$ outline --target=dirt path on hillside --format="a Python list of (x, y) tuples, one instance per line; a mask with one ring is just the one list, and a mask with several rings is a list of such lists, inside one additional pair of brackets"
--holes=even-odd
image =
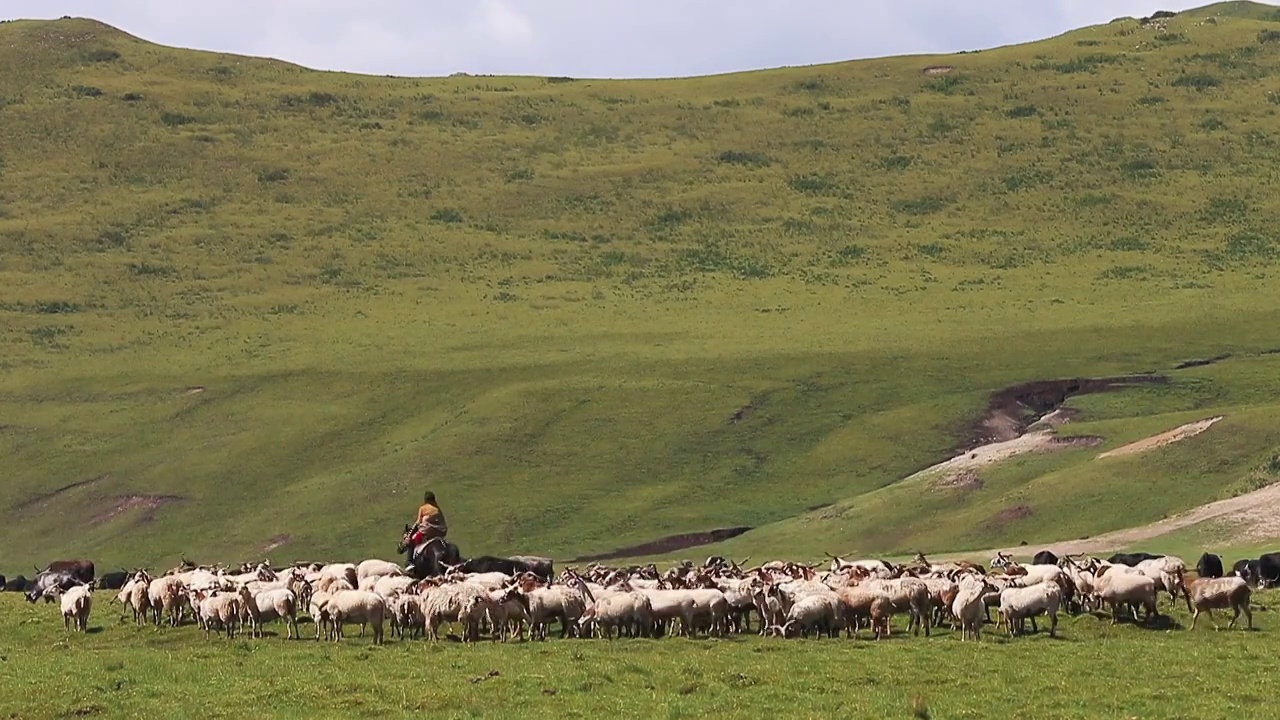
[(1098, 459), (1116, 456), (1122, 456), (1140, 453), (1161, 447), (1190, 438), (1202, 433), (1215, 423), (1224, 418), (1220, 415), (1214, 417), (1183, 425), (1163, 433), (1158, 434), (1100, 454)]
[(1051, 428), (1027, 433), (1013, 439), (984, 445), (908, 476), (905, 480), (911, 480), (916, 478), (941, 472), (948, 474), (997, 463), (1018, 455), (1035, 452), (1045, 452), (1066, 448), (1097, 445), (1102, 443), (1104, 439), (1093, 436), (1084, 436), (1064, 438), (1056, 437), (1054, 430)]
[(1280, 536), (1280, 482), (1261, 489), (1229, 499), (1212, 502), (1178, 515), (1145, 525), (1112, 532), (1081, 540), (1063, 541), (1017, 547), (996, 548), (987, 551), (953, 554), (953, 557), (980, 555), (984, 557), (994, 556), (998, 552), (1028, 554), (1043, 549), (1048, 549), (1056, 554), (1093, 553), (1112, 551), (1210, 520), (1226, 520), (1236, 525), (1233, 537), (1238, 543)]

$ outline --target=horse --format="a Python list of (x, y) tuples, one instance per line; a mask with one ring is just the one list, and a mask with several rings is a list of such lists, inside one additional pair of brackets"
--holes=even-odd
[(412, 540), (415, 529), (406, 523), (403, 535), (398, 545), (397, 552), (408, 556), (406, 566), (412, 576), (418, 580), (444, 575), (446, 566), (457, 566), (463, 562), (459, 549), (455, 544), (441, 537), (432, 538), (413, 545)]

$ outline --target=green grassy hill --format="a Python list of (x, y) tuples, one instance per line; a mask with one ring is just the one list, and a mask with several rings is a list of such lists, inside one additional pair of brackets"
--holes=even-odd
[[(0, 570), (16, 571), (61, 555), (90, 555), (104, 565), (164, 564), (179, 557), (292, 559), (388, 555), (425, 486), (438, 492), (463, 552), (538, 552), (566, 559), (682, 533), (745, 525), (759, 528), (718, 547), (740, 554), (937, 551), (1076, 537), (1139, 524), (1271, 481), (1280, 470), (1280, 354), (1280, 264), (1276, 166), (1280, 156), (1280, 9), (1226, 2), (1150, 24), (1128, 18), (1035, 43), (951, 56), (891, 58), (680, 80), (634, 81), (514, 77), (387, 78), (311, 71), (282, 62), (160, 47), (86, 19), (0, 23), (0, 475)], [(992, 391), (1031, 379), (1164, 372), (1169, 384), (1078, 399), (1079, 421), (1062, 432), (1103, 435), (1108, 448), (1215, 413), (1227, 418), (1206, 434), (1153, 454), (1094, 461), (1098, 448), (1020, 458), (988, 471), (978, 492), (940, 492), (904, 478), (965, 444)], [(1221, 363), (1175, 372), (1178, 361), (1230, 353)]]

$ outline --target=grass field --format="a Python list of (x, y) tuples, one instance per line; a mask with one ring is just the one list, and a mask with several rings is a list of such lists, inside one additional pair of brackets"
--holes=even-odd
[[(1109, 624), (1110, 618), (1062, 616), (1057, 640), (1041, 635), (1013, 639), (985, 633), (980, 643), (963, 642), (943, 628), (926, 640), (899, 633), (887, 640), (796, 640), (758, 639), (571, 640), (465, 647), (453, 642), (391, 641), (379, 648), (353, 635), (339, 645), (278, 639), (205, 639), (196, 627), (153, 629), (117, 623), (115, 611), (96, 604), (88, 635), (64, 634), (55, 606), (31, 606), (12, 595), (0, 598), (3, 685), (16, 691), (0, 694), (0, 711), (7, 717), (147, 717), (197, 707), (202, 718), (289, 715), (305, 706), (312, 717), (381, 717), (389, 713), (422, 712), (444, 717), (545, 716), (576, 717), (757, 717), (764, 711), (793, 717), (1015, 717), (1022, 718), (1138, 717), (1207, 718), (1252, 717), (1268, 711), (1280, 671), (1273, 648), (1275, 612), (1254, 612), (1256, 632), (1222, 630), (1216, 633), (1204, 617), (1192, 633), (1184, 609), (1160, 628)], [(1274, 592), (1256, 598), (1269, 603)]]
[[(1277, 479), (1280, 318), (1276, 178), (1280, 10), (1251, 3), (1221, 3), (1150, 26), (1129, 18), (1030, 44), (949, 56), (889, 58), (682, 80), (636, 81), (517, 77), (386, 78), (315, 72), (281, 62), (160, 47), (86, 19), (0, 24), (0, 457), (4, 457), (0, 571), (17, 572), (59, 556), (92, 556), (101, 566), (171, 566), (180, 555), (209, 560), (385, 557), (427, 485), (439, 494), (464, 553), (525, 551), (566, 559), (674, 534), (747, 524), (758, 529), (705, 551), (818, 557), (823, 550), (884, 554), (973, 549), (1094, 534), (1142, 523)], [(996, 389), (1028, 380), (1155, 371), (1169, 375), (1167, 386), (1078, 398), (1078, 432), (1104, 435), (1104, 449), (1216, 413), (1227, 417), (1208, 433), (1157, 453), (1102, 461), (1086, 450), (1023, 458), (991, 470), (976, 493), (940, 493), (902, 478), (951, 455)], [(1219, 364), (1173, 371), (1178, 362), (1230, 353)], [(1222, 547), (1262, 543), (1225, 532)]]

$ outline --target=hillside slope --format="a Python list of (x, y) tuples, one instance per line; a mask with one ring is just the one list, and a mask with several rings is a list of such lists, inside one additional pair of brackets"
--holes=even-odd
[[(404, 79), (315, 72), (281, 62), (159, 47), (87, 19), (0, 24), (0, 435), (3, 571), (64, 554), (89, 554), (107, 564), (163, 564), (179, 556), (296, 558), (387, 554), (425, 485), (439, 493), (464, 552), (527, 550), (566, 558), (713, 527), (761, 527), (723, 546), (736, 552), (965, 548), (1100, 532), (1149, 521), (1235, 491), (1280, 445), (1274, 434), (1280, 345), (1276, 172), (1280, 151), (1280, 13), (1267, 6), (1230, 2), (1155, 22), (1125, 19), (1028, 45), (951, 56), (891, 58), (683, 80), (631, 81), (480, 77)], [(1117, 445), (1213, 411), (1237, 443), (1210, 432), (1165, 454), (1102, 462), (1076, 451), (1031, 459), (960, 500), (898, 482), (965, 445), (991, 391), (1030, 380), (1154, 371), (1170, 376), (1165, 386), (1080, 398), (1081, 422)], [(1232, 361), (1174, 372), (1178, 361), (1231, 353)], [(1065, 514), (1040, 524), (1063, 488), (1076, 488)], [(994, 527), (982, 520), (1023, 504), (1032, 509)]]

